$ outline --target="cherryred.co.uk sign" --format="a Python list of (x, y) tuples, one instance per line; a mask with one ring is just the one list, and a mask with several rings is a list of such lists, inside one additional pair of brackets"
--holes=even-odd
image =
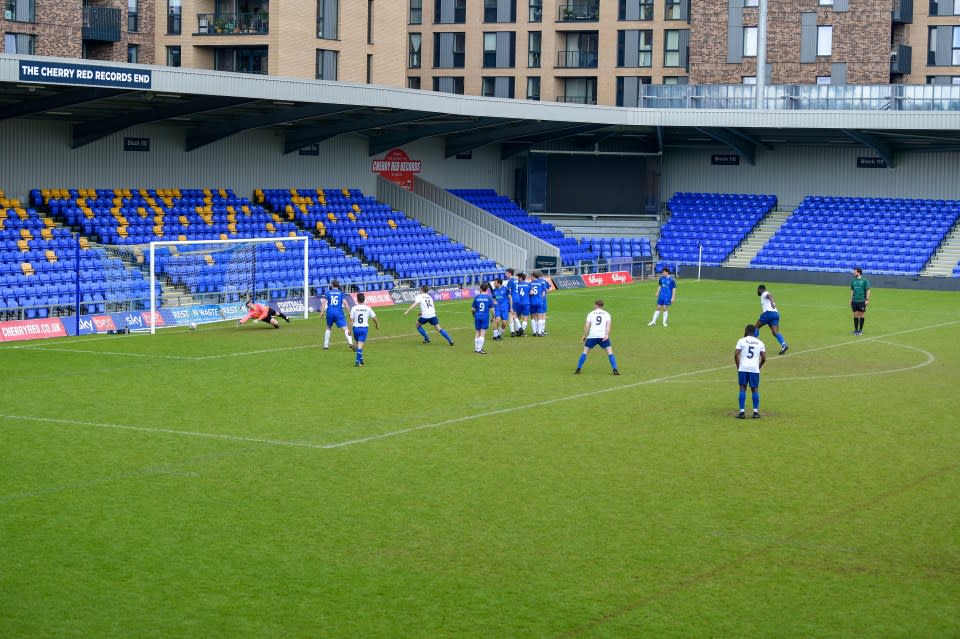
[(421, 172), (421, 160), (411, 160), (403, 149), (394, 149), (386, 153), (383, 159), (376, 159), (372, 161), (372, 171), (408, 190), (412, 190), (414, 175)]

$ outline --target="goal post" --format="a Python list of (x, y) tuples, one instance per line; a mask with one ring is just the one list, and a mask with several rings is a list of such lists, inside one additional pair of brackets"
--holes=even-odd
[[(162, 313), (199, 309), (212, 313), (214, 307), (253, 300), (259, 303), (301, 301), (303, 318), (308, 318), (310, 289), (309, 278), (309, 253), (310, 235), (261, 238), (209, 240), (178, 240), (156, 241), (149, 244), (149, 283), (150, 287), (149, 328), (151, 334), (165, 324)], [(158, 284), (163, 287), (162, 301), (157, 298)], [(221, 316), (220, 321), (233, 318)]]

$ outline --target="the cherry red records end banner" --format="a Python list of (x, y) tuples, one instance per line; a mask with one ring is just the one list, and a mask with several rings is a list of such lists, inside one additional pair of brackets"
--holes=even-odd
[(625, 271), (612, 272), (595, 274), (582, 275), (582, 278), (587, 287), (606, 286), (618, 284), (632, 283), (633, 279), (630, 273)]

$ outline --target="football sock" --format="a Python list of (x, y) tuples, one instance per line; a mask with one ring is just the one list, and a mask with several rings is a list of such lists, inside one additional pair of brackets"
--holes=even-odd
[(521, 330), (525, 331), (527, 327), (528, 322), (526, 320), (522, 320), (520, 324), (521, 324)]
[(859, 329), (859, 318), (855, 317), (853, 319), (854, 331), (860, 330)]
[(349, 332), (345, 330), (344, 334), (348, 344), (352, 346), (353, 345), (353, 341), (352, 337), (349, 333)]
[(362, 362), (363, 360), (363, 349), (359, 347), (356, 351), (356, 362)]
[(608, 357), (612, 369), (616, 369), (618, 368), (615, 357), (613, 354), (609, 354)]
[(424, 339), (428, 341), (429, 337), (422, 325), (417, 325), (417, 330)]
[(859, 330), (862, 331), (863, 329), (865, 319), (866, 318), (862, 317), (860, 318), (859, 319)]
[(328, 348), (329, 346), (330, 339), (331, 335), (331, 330), (327, 329), (324, 334), (324, 348)]
[(658, 310), (654, 312), (652, 320), (652, 323), (656, 323), (657, 320), (661, 311)]
[(479, 337), (475, 337), (474, 342), (474, 349), (475, 351), (479, 351), (481, 346), (481, 341)]
[(776, 335), (775, 333), (775, 337), (781, 346), (782, 347), (785, 343), (785, 339), (781, 333), (777, 333)]
[(445, 330), (446, 329), (440, 329), (439, 332), (448, 342), (452, 344), (454, 342), (453, 341), (449, 335)]
[(739, 409), (742, 413), (745, 408), (745, 404), (746, 394), (745, 390), (740, 390), (738, 396)]
[(579, 358), (579, 360), (577, 366), (578, 369), (582, 368), (585, 362), (586, 358), (586, 354), (581, 354)]
[(752, 392), (752, 397), (753, 407), (754, 411), (758, 411), (760, 403), (760, 396), (759, 392)]
[(668, 311), (663, 311), (663, 325), (667, 325), (668, 319)]

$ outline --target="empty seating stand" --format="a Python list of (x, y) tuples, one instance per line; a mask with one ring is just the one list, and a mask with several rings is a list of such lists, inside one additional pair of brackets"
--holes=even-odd
[(551, 224), (542, 222), (538, 217), (530, 214), (509, 198), (501, 195), (492, 189), (449, 189), (450, 193), (465, 200), (478, 207), (554, 246), (560, 250), (561, 265), (566, 266), (577, 266), (583, 261), (594, 260), (597, 256), (586, 246), (576, 239), (565, 236)]
[(32, 208), (24, 208), (19, 201), (5, 198), (0, 191), (0, 319), (31, 319), (74, 314), (79, 300), (81, 313), (98, 313), (147, 308), (149, 296), (149, 285), (139, 270), (132, 269), (100, 248), (96, 248)]
[(604, 260), (624, 258), (630, 258), (634, 260), (652, 257), (652, 249), (649, 239), (645, 237), (596, 237), (592, 238), (584, 238), (581, 243), (594, 255)]
[[(366, 261), (378, 264), (383, 270), (392, 272), (399, 278), (411, 280), (418, 285), (458, 285), (490, 279), (503, 273), (494, 261), (484, 258), (478, 253), (393, 209), (356, 189), (292, 189), (262, 191), (262, 197), (269, 208), (292, 216), (304, 227), (355, 253), (362, 254)], [(381, 275), (377, 280), (383, 288), (392, 287), (392, 278), (388, 283)]]
[(764, 268), (821, 271), (845, 271), (857, 266), (874, 273), (908, 275), (916, 275), (923, 269), (960, 215), (960, 201), (888, 198), (808, 196), (753, 259), (750, 265)]
[(758, 194), (696, 193), (677, 192), (667, 201), (671, 219), (662, 226), (657, 246), (659, 259), (658, 268), (680, 264), (697, 264), (702, 250), (702, 264), (706, 266), (719, 266), (726, 258), (767, 214), (775, 208), (777, 201), (776, 196)]

